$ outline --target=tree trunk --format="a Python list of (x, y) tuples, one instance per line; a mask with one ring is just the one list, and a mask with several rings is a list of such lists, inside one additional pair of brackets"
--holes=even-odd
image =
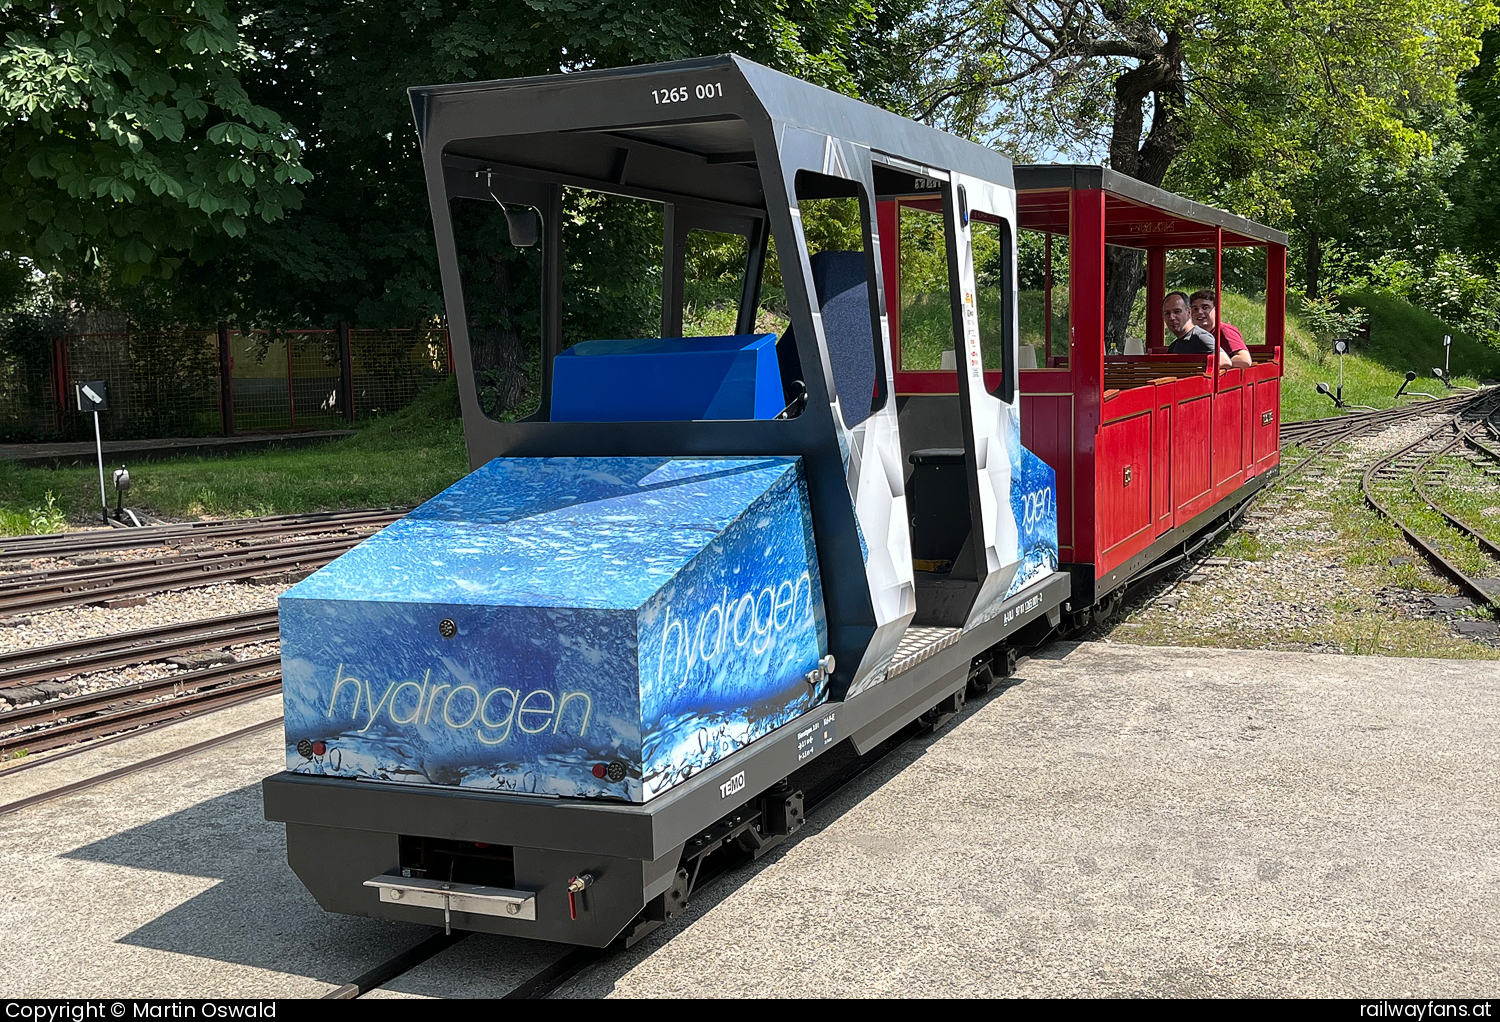
[(1316, 230), (1309, 230), (1306, 237), (1305, 260), (1305, 292), (1308, 298), (1316, 299), (1320, 297), (1320, 280), (1322, 256), (1321, 247), (1321, 240)]
[[(1121, 74), (1115, 84), (1115, 104), (1109, 150), (1112, 169), (1160, 188), (1172, 162), (1186, 150), (1193, 136), (1185, 115), (1186, 93), (1183, 71), (1182, 35), (1179, 29), (1167, 30), (1159, 55)], [(1139, 249), (1107, 248), (1105, 262), (1105, 343), (1121, 351), (1133, 306), (1144, 279), (1144, 253)], [(1145, 104), (1149, 98), (1154, 104), (1150, 131), (1141, 140), (1145, 124)], [(1155, 33), (1149, 26), (1142, 26), (1138, 34)], [(1159, 310), (1147, 310), (1147, 315), (1159, 315)]]
[[(1130, 319), (1136, 297), (1144, 281), (1144, 253), (1136, 249), (1111, 246), (1105, 250), (1105, 340), (1107, 349), (1119, 353), (1123, 352)], [(1148, 309), (1147, 315), (1158, 314)]]

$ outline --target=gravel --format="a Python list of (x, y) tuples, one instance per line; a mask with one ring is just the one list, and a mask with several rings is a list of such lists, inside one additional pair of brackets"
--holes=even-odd
[(1312, 463), (1294, 482), (1271, 491), (1249, 515), (1251, 529), (1222, 540), (1215, 554), (1136, 597), (1129, 606), (1117, 639), (1149, 643), (1405, 655), (1500, 657), (1500, 643), (1489, 629), (1451, 627), (1455, 621), (1471, 621), (1482, 614), (1475, 607), (1433, 603), (1431, 596), (1457, 593), (1398, 538), (1389, 540), (1389, 549), (1370, 550), (1384, 533), (1381, 521), (1365, 508), (1358, 487), (1360, 476), (1372, 461), (1405, 447), (1439, 425), (1446, 417), (1429, 415), (1349, 442), (1336, 454)]
[(78, 607), (31, 615), (28, 624), (0, 630), (0, 653), (32, 648), (55, 643), (220, 616), (245, 614), (275, 608), (277, 598), (287, 585), (245, 585), (231, 582), (152, 595), (144, 606), (119, 608)]

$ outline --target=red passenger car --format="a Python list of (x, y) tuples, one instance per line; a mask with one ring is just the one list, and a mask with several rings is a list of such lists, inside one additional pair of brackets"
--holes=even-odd
[[(1059, 559), (1072, 576), (1071, 622), (1075, 627), (1117, 606), (1126, 581), (1175, 553), (1276, 475), (1285, 313), (1286, 235), (1097, 166), (1038, 165), (1015, 168), (1022, 259), (1028, 250), (1042, 262), (1040, 288), (1021, 288), (1022, 442), (1057, 472)], [(1207, 285), (1222, 294), (1226, 251), (1242, 271), (1252, 250), (1264, 249), (1265, 324), (1240, 323), (1253, 359), (1250, 367), (1218, 370), (1215, 355), (1169, 355), (1160, 310), (1166, 293)], [(940, 212), (929, 199), (882, 201), (880, 233), (898, 240), (885, 248), (897, 400), (908, 402), (955, 392), (953, 373), (946, 365), (926, 365), (907, 343), (922, 303), (910, 291), (919, 285), (921, 214)], [(1138, 303), (1133, 325), (1142, 336), (1127, 339), (1118, 355), (1106, 349), (1106, 247), (1145, 251), (1144, 309)], [(999, 384), (1000, 366), (988, 367), (991, 387)], [(903, 430), (917, 417), (903, 413)]]

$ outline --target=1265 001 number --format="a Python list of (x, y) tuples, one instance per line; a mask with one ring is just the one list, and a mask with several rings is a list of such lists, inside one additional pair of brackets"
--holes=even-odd
[(704, 100), (712, 98), (723, 98), (722, 84), (716, 82), (700, 84), (693, 86), (679, 86), (663, 89), (652, 89), (653, 99), (657, 105), (685, 102), (693, 98)]

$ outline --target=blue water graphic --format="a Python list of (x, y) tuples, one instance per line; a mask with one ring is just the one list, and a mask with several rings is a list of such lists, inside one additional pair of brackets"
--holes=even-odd
[(558, 795), (608, 796), (642, 802), (826, 699), (824, 687), (805, 680), (827, 648), (822, 594), (801, 461), (791, 458), (690, 460), (686, 459), (498, 459), (284, 594), (281, 607), (288, 769), (299, 772)]

